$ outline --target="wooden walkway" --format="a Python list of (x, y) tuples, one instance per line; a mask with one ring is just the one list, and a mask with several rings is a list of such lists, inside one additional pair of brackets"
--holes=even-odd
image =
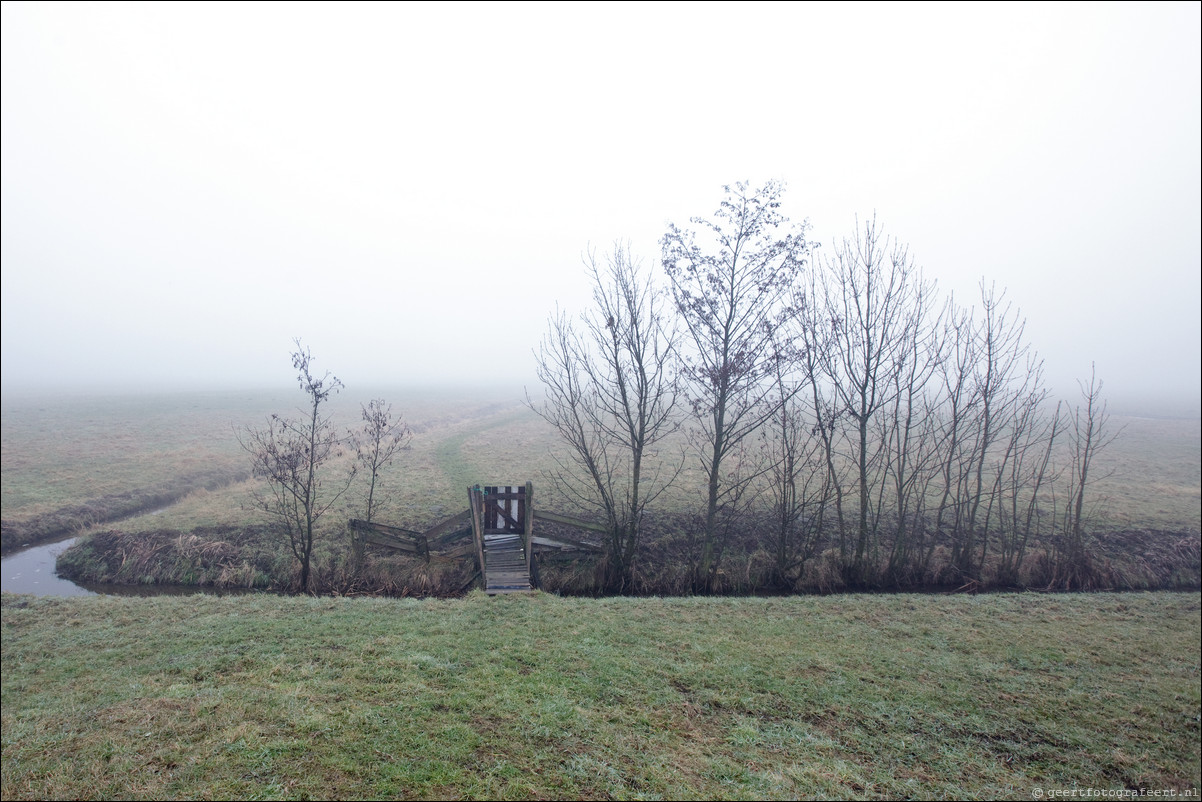
[(532, 590), (530, 574), (521, 535), (516, 534), (485, 534), (484, 538), (485, 582), (485, 591), (490, 595), (503, 593), (528, 592)]

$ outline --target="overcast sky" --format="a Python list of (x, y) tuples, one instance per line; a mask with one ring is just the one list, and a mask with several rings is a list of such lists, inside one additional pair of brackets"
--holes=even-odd
[(667, 223), (713, 213), (726, 183), (785, 181), (785, 213), (827, 245), (873, 214), (943, 289), (968, 299), (982, 276), (997, 282), (1028, 317), (1028, 339), (1045, 358), (1054, 388), (1067, 393), (1095, 361), (1110, 394), (1200, 395), (1200, 71), (1200, 4), (1153, 4), (568, 4), (4, 4), (2, 19), (3, 387), (44, 384), (129, 385), (289, 385), (291, 340), (298, 335), (349, 386), (451, 379), (530, 381), (535, 347), (556, 304), (577, 311), (588, 302), (580, 254), (623, 238), (653, 267)]

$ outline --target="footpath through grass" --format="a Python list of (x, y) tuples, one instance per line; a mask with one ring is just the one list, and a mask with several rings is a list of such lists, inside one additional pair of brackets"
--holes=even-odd
[(716, 599), (566, 599), (541, 594), (490, 599), (476, 592), (462, 601), (279, 597), (37, 598), (3, 597), (2, 798), (311, 798), (1035, 798), (1036, 789), (1174, 790), (1178, 798), (1199, 787), (1199, 594), (919, 596), (911, 595)]

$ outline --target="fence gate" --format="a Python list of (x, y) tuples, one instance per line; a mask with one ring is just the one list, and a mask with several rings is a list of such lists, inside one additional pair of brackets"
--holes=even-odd
[(514, 534), (521, 535), (525, 533), (526, 510), (526, 486), (489, 486), (483, 488), (483, 531), (484, 535), (495, 534)]
[(468, 489), (474, 519), (473, 524), (486, 592), (492, 594), (531, 590), (531, 572), (533, 516), (531, 508), (532, 496), (532, 482), (521, 486), (476, 486)]

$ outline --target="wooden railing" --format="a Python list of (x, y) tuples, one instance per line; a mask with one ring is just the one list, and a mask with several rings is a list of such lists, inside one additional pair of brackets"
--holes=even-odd
[[(537, 586), (537, 565), (534, 559), (535, 553), (571, 558), (601, 552), (601, 545), (590, 541), (561, 535), (536, 534), (532, 481), (521, 485), (468, 487), (468, 509), (442, 521), (423, 532), (356, 519), (350, 521), (353, 555), (357, 566), (362, 562), (364, 545), (371, 544), (400, 551), (429, 560), (433, 551), (442, 559), (465, 557), (473, 551), (480, 576), (487, 590), (489, 583), (486, 535), (511, 535), (520, 539), (526, 583), (532, 587)], [(536, 516), (540, 520), (600, 533), (608, 531), (604, 525), (540, 509)], [(522, 574), (514, 571), (512, 545), (517, 545), (511, 540), (505, 556), (497, 555), (497, 575), (504, 575), (504, 581), (521, 585)], [(447, 547), (470, 534), (472, 544), (451, 550)]]

